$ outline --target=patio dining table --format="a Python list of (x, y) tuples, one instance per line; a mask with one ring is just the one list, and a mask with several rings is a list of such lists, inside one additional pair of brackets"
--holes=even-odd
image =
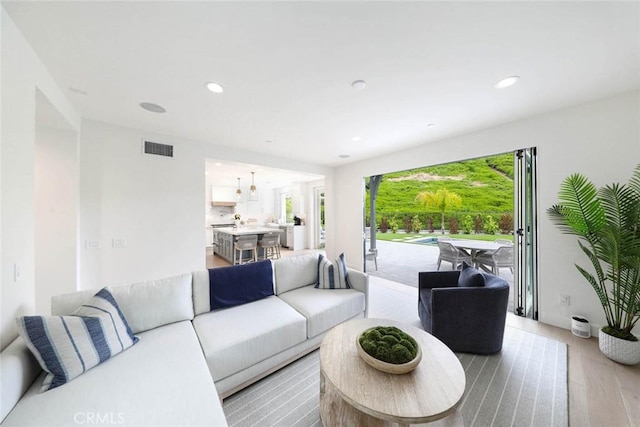
[(475, 260), (476, 256), (486, 252), (495, 251), (503, 245), (492, 241), (485, 241), (465, 239), (452, 239), (447, 242), (451, 243), (455, 247), (469, 252), (471, 256), (472, 260)]

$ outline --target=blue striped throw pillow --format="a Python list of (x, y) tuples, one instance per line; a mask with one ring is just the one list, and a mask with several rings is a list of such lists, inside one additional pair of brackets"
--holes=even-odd
[(43, 392), (61, 386), (108, 359), (130, 347), (138, 341), (128, 324), (111, 293), (106, 289), (102, 289), (69, 316), (24, 316), (17, 319), (18, 330), (27, 345), (47, 374), (39, 391)]
[(318, 260), (318, 278), (314, 288), (323, 289), (347, 289), (351, 288), (349, 281), (344, 254), (340, 254), (336, 259), (334, 264), (329, 261), (324, 255), (320, 254)]

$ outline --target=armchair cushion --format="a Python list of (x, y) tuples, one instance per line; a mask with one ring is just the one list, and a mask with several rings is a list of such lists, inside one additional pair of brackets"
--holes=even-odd
[(462, 263), (462, 269), (458, 278), (458, 287), (481, 287), (485, 286), (485, 277), (483, 273), (479, 270), (469, 265), (465, 262)]

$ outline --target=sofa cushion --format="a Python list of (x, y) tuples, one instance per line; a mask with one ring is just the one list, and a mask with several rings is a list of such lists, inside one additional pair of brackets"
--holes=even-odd
[(23, 339), (42, 367), (48, 374), (42, 383), (41, 391), (45, 391), (61, 386), (135, 344), (139, 340), (134, 335), (111, 293), (103, 288), (92, 298), (74, 312), (72, 316), (24, 316), (17, 319), (18, 329)]
[(302, 255), (278, 259), (273, 262), (275, 282), (275, 294), (277, 295), (301, 287), (316, 283), (318, 276), (318, 253), (311, 253)]
[(465, 262), (463, 262), (462, 269), (458, 278), (458, 287), (481, 287), (485, 286), (485, 277), (483, 273), (479, 270), (469, 265)]
[(273, 287), (273, 274), (271, 261), (265, 260), (258, 262), (233, 266), (211, 269), (209, 271), (209, 281), (210, 285), (209, 289), (210, 309), (213, 310), (247, 303), (265, 298), (274, 294)]
[(114, 425), (143, 427), (212, 426), (218, 427), (227, 425), (215, 387), (211, 378), (196, 335), (190, 321), (182, 321), (141, 333), (139, 343), (65, 385), (44, 393), (38, 393), (40, 382), (35, 382), (3, 422), (8, 426), (41, 426)]
[(340, 254), (335, 260), (335, 264), (330, 262), (324, 255), (320, 254), (318, 260), (318, 277), (314, 288), (325, 289), (348, 289), (352, 286), (350, 286), (344, 254)]
[[(193, 319), (194, 314), (192, 294), (191, 273), (177, 276), (155, 280), (145, 281), (123, 286), (111, 286), (107, 287), (117, 301), (133, 332), (137, 333), (175, 322)], [(68, 315), (90, 297), (86, 291), (52, 297), (52, 315)]]
[(251, 366), (299, 343), (306, 339), (306, 322), (303, 316), (278, 297), (271, 296), (251, 303), (209, 312), (195, 317), (193, 324), (199, 339), (213, 379), (217, 381)]
[(334, 290), (318, 289), (313, 286), (307, 286), (278, 295), (281, 299), (293, 307), (307, 319), (307, 337), (312, 338), (351, 318), (363, 313), (365, 306), (365, 294), (355, 289), (339, 289)]

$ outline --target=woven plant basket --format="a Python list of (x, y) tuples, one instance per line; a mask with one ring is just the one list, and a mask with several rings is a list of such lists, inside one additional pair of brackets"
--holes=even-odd
[(602, 353), (610, 359), (622, 364), (629, 365), (635, 365), (640, 363), (640, 341), (630, 341), (617, 338), (605, 333), (600, 328), (599, 333), (599, 347)]

